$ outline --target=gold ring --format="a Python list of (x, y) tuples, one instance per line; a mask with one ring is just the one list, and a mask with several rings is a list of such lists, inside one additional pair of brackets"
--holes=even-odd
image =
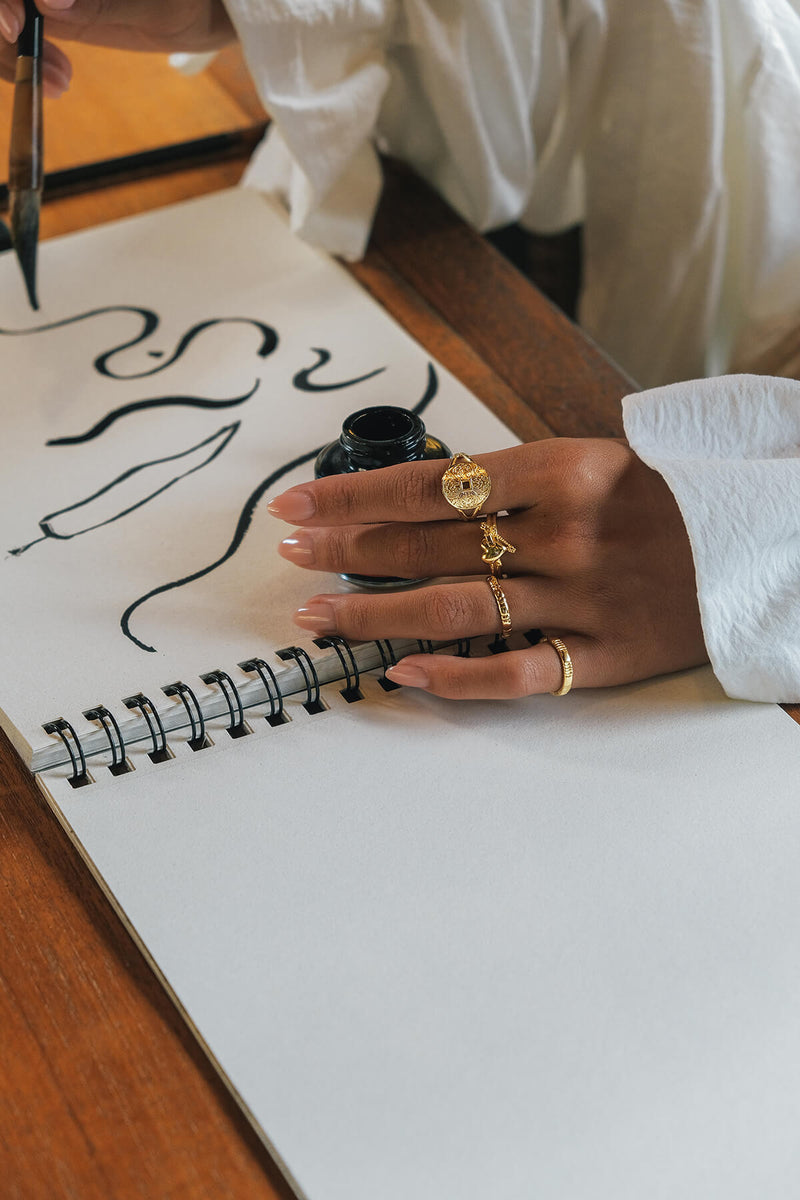
[(516, 553), (516, 548), (499, 534), (497, 527), (497, 514), (491, 514), (482, 522), (480, 527), (484, 534), (481, 544), (483, 562), (488, 565), (493, 576), (497, 578), (502, 577), (502, 556), (507, 552), (512, 554)]
[(486, 577), (486, 581), (492, 592), (496, 603), (501, 623), (501, 631), (500, 635), (504, 640), (509, 636), (512, 630), (512, 624), (510, 612), (507, 599), (502, 588), (493, 574)]
[(562, 673), (562, 681), (560, 687), (550, 693), (556, 696), (565, 696), (570, 690), (573, 683), (573, 666), (571, 657), (564, 642), (558, 638), (550, 638), (545, 636), (540, 639), (539, 645), (546, 643), (552, 646), (558, 655), (560, 661)]
[(442, 478), (442, 491), (447, 502), (456, 509), (462, 519), (469, 520), (476, 518), (480, 512), (491, 491), (491, 481), (488, 472), (464, 453), (458, 452), (452, 458)]

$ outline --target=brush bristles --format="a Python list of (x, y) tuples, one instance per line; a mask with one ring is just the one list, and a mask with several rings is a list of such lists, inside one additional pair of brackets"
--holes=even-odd
[(12, 241), (22, 272), (30, 304), (34, 310), (39, 308), (36, 287), (36, 271), (40, 209), (40, 195), (37, 189), (26, 189), (11, 191), (10, 226)]

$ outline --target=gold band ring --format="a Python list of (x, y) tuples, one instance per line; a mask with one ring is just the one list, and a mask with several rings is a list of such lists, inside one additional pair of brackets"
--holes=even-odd
[(562, 674), (561, 686), (550, 693), (556, 696), (565, 696), (570, 690), (573, 683), (573, 666), (571, 657), (564, 642), (558, 638), (552, 638), (544, 636), (540, 639), (539, 645), (546, 643), (553, 647), (559, 657)]
[(511, 554), (516, 553), (516, 547), (502, 537), (497, 530), (497, 514), (489, 514), (480, 527), (484, 535), (481, 543), (482, 561), (489, 566), (490, 571), (495, 578), (502, 578), (502, 556), (507, 552)]
[(456, 509), (461, 519), (470, 520), (478, 516), (491, 491), (491, 480), (487, 471), (461, 451), (452, 456), (442, 478), (442, 491), (447, 502)]
[(486, 581), (492, 591), (494, 599), (496, 603), (501, 623), (501, 631), (500, 635), (504, 640), (509, 636), (512, 631), (512, 624), (510, 612), (507, 599), (502, 588), (493, 574), (486, 577)]

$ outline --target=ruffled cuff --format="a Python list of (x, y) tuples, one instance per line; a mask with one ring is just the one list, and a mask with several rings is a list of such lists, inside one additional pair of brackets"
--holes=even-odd
[(280, 4), (265, 0), (228, 0), (228, 9), (240, 38), (251, 75), (274, 125), (252, 159), (244, 183), (279, 195), (289, 207), (292, 230), (307, 240), (347, 259), (357, 259), (364, 251), (381, 188), (380, 167), (372, 139), (389, 79), (384, 50), (395, 7), (391, 0), (283, 0)]
[(800, 382), (759, 376), (725, 376), (667, 386), (627, 397), (622, 403), (626, 436), (639, 457), (664, 477), (679, 505), (692, 545), (704, 635), (711, 664), (725, 691), (732, 697), (774, 702), (800, 700)]

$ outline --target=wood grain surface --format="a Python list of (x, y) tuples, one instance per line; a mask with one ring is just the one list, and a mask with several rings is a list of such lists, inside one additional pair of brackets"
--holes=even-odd
[[(9, 746), (0, 734), (0, 1193), (4, 1200), (90, 1200), (231, 1197), (247, 1200), (285, 1200), (290, 1194), (263, 1146), (213, 1070)], [(485, 401), (522, 437), (620, 433), (619, 399), (632, 386), (600, 353), (492, 249), (405, 171), (392, 165), (368, 258), (352, 272), (424, 346)], [(236, 52), (227, 52), (210, 73), (188, 80), (175, 75), (160, 56), (75, 50), (76, 76), (70, 98), (47, 106), (47, 169), (173, 143), (213, 132), (252, 127), (265, 117)], [(60, 234), (233, 185), (245, 165), (240, 158), (52, 200), (43, 207), (44, 236)], [(11, 92), (0, 93), (0, 137), (5, 135)]]

